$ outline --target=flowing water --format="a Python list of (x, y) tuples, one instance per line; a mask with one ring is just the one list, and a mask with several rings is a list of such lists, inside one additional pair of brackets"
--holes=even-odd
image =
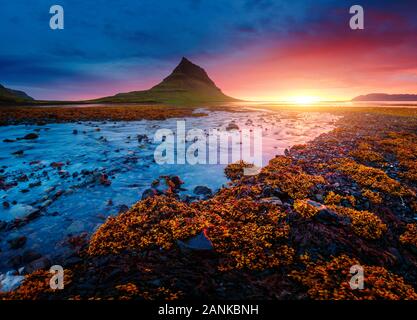
[[(11, 259), (30, 249), (49, 258), (53, 263), (70, 254), (71, 249), (63, 243), (70, 236), (85, 232), (90, 234), (100, 226), (108, 216), (117, 214), (122, 206), (130, 206), (141, 199), (142, 192), (151, 186), (152, 181), (162, 175), (178, 175), (184, 182), (182, 195), (192, 195), (195, 186), (206, 186), (215, 191), (227, 183), (223, 170), (226, 165), (192, 165), (188, 164), (158, 165), (154, 160), (154, 151), (158, 144), (153, 141), (154, 133), (160, 128), (176, 130), (177, 120), (185, 120), (187, 130), (195, 128), (201, 129), (224, 128), (233, 120), (240, 128), (261, 128), (263, 135), (263, 163), (267, 164), (268, 160), (293, 145), (305, 143), (321, 134), (332, 130), (338, 117), (327, 113), (287, 111), (249, 111), (234, 113), (222, 111), (212, 112), (206, 117), (192, 117), (184, 119), (170, 119), (162, 121), (102, 122), (91, 122), (38, 125), (17, 125), (0, 127), (0, 179), (6, 187), (0, 191), (0, 221), (11, 223), (17, 219), (26, 217), (40, 208), (40, 216), (14, 229), (0, 232), (0, 271), (4, 272), (11, 269)], [(23, 235), (28, 239), (23, 248), (11, 249), (8, 241)], [(5, 138), (14, 140), (34, 132), (40, 136), (36, 139), (30, 140), (21, 139), (11, 142), (4, 142)], [(150, 140), (138, 142), (137, 135), (146, 135)], [(103, 174), (107, 174), (110, 185), (100, 180)]]

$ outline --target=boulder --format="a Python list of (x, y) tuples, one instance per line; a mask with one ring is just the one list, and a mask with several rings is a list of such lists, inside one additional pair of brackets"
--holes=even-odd
[(197, 195), (201, 195), (208, 196), (212, 194), (212, 190), (209, 188), (205, 186), (196, 186), (193, 191), (193, 193)]
[(38, 138), (39, 136), (38, 134), (34, 133), (30, 133), (26, 135), (21, 139), (28, 140), (33, 140)]
[(267, 198), (264, 198), (260, 200), (261, 203), (265, 203), (281, 206), (283, 205), (283, 203), (280, 198), (276, 197), (271, 197)]
[(238, 130), (240, 129), (238, 125), (236, 123), (232, 122), (231, 122), (227, 125), (226, 129), (227, 131)]
[(8, 240), (9, 245), (10, 249), (16, 250), (22, 247), (26, 244), (27, 238), (24, 236), (18, 236), (18, 237)]
[(142, 194), (142, 195), (141, 199), (144, 200), (148, 198), (156, 196), (158, 193), (156, 189), (150, 188), (148, 189), (146, 189)]
[(51, 266), (51, 262), (48, 258), (44, 257), (41, 257), (31, 262), (27, 265), (26, 265), (24, 270), (26, 274), (29, 274), (39, 270), (43, 270), (47, 269)]
[(202, 232), (201, 232), (197, 235), (185, 241), (182, 241), (178, 240), (177, 243), (182, 250), (203, 251), (210, 251), (214, 249), (212, 244), (210, 240), (207, 237), (204, 231)]

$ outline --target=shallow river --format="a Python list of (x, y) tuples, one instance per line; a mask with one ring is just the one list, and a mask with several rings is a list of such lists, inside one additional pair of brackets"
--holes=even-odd
[[(187, 129), (197, 128), (207, 130), (214, 128), (225, 128), (232, 120), (241, 128), (261, 128), (263, 133), (263, 164), (278, 154), (283, 154), (285, 149), (293, 145), (304, 143), (320, 135), (333, 129), (337, 117), (326, 113), (278, 111), (251, 111), (238, 113), (220, 112), (211, 112), (207, 117), (179, 119), (170, 119), (163, 121), (101, 122), (36, 125), (21, 125), (0, 127), (0, 178), (7, 190), (0, 190), (0, 221), (11, 223), (14, 219), (23, 218), (41, 208), (40, 216), (15, 229), (0, 232), (0, 271), (4, 272), (12, 269), (10, 260), (28, 250), (39, 253), (54, 262), (70, 253), (70, 249), (62, 243), (69, 236), (86, 232), (90, 235), (110, 215), (117, 214), (122, 206), (129, 206), (140, 200), (143, 191), (150, 187), (152, 181), (162, 175), (178, 175), (184, 182), (182, 195), (193, 195), (194, 186), (206, 186), (215, 191), (228, 182), (223, 173), (224, 165), (192, 165), (188, 164), (158, 165), (154, 160), (154, 152), (157, 145), (153, 140), (155, 130), (170, 128), (176, 130), (177, 120), (185, 120)], [(24, 235), (28, 240), (21, 248), (11, 249), (8, 241)], [(35, 133), (39, 135), (38, 139), (29, 140), (19, 139), (30, 133)], [(138, 141), (137, 135), (147, 135), (149, 140)], [(108, 182), (99, 180), (102, 174), (108, 175)], [(13, 142), (4, 142), (5, 139), (17, 140)]]

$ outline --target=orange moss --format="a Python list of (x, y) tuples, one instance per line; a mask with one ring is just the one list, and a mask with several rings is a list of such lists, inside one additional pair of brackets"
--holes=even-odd
[(308, 288), (307, 292), (310, 298), (320, 300), (417, 300), (417, 295), (412, 286), (406, 284), (403, 278), (390, 272), (382, 267), (364, 265), (364, 289), (360, 290), (359, 289), (353, 290), (350, 286), (350, 281), (353, 275), (350, 272), (350, 268), (355, 265), (360, 265), (358, 260), (342, 255), (327, 262), (307, 263), (305, 271), (293, 271), (290, 275), (293, 279), (299, 282)]
[(217, 199), (216, 197), (208, 201), (195, 205), (199, 207), (202, 213), (210, 224), (207, 230), (207, 235), (211, 241), (214, 247), (216, 252), (220, 254), (220, 270), (240, 269), (244, 268), (258, 270), (286, 265), (292, 263), (293, 249), (283, 245), (281, 240), (285, 240), (289, 233), (289, 227), (285, 220), (285, 214), (281, 213), (274, 205), (270, 204), (256, 202), (248, 198), (239, 199), (231, 198), (227, 200), (224, 198)]
[(194, 112), (195, 108), (191, 107), (168, 106), (160, 105), (105, 105), (97, 107), (85, 107), (81, 108), (69, 106), (56, 107), (50, 106), (44, 107), (40, 106), (32, 107), (4, 107), (0, 108), (0, 125), (6, 125), (12, 123), (62, 122), (79, 121), (106, 121), (110, 120), (117, 121), (127, 121), (147, 119), (152, 120), (163, 120), (168, 118), (197, 117), (205, 116), (208, 114)]
[(357, 159), (362, 162), (382, 162), (384, 161), (384, 157), (379, 153), (372, 150), (370, 145), (366, 143), (362, 142), (358, 144), (357, 150), (355, 150), (350, 152), (349, 154)]
[(374, 192), (368, 189), (363, 189), (362, 191), (362, 195), (368, 199), (373, 204), (378, 205), (382, 203), (382, 199), (381, 195), (377, 192)]
[(373, 240), (379, 239), (387, 230), (387, 225), (382, 222), (380, 218), (375, 215), (375, 214), (368, 211), (360, 211), (353, 209), (344, 207), (336, 206), (330, 206), (330, 208), (337, 212), (337, 213), (348, 217), (351, 219), (352, 227), (353, 231), (358, 235), (366, 239)]
[(359, 164), (352, 160), (344, 158), (335, 160), (333, 167), (337, 170), (343, 173), (348, 176), (360, 185), (367, 188), (376, 189), (391, 194), (395, 196), (408, 196), (415, 195), (413, 191), (401, 185), (401, 183), (391, 178), (382, 170), (366, 166)]
[[(15, 290), (11, 292), (7, 293), (0, 294), (0, 300), (36, 300), (44, 298), (48, 294), (52, 294), (57, 291), (50, 288), (50, 281), (53, 275), (49, 271), (43, 270), (38, 270), (26, 276), (21, 285)], [(72, 274), (71, 270), (65, 270), (64, 286), (68, 286), (72, 280)]]
[(158, 247), (169, 249), (177, 240), (187, 238), (195, 235), (203, 229), (206, 225), (203, 219), (199, 216), (197, 211), (186, 204), (177, 200), (173, 197), (163, 196), (148, 198), (137, 203), (128, 211), (116, 217), (110, 217), (97, 231), (92, 237), (88, 251), (91, 255), (114, 254), (124, 251), (136, 251)]
[(326, 205), (339, 205), (343, 200), (347, 200), (352, 206), (355, 206), (356, 202), (356, 201), (355, 197), (351, 195), (347, 196), (343, 196), (335, 193), (336, 192), (331, 191), (325, 196), (324, 201)]
[(277, 156), (269, 162), (268, 166), (264, 167), (258, 177), (259, 181), (274, 188), (278, 188), (280, 189), (294, 199), (303, 199), (307, 197), (313, 187), (318, 184), (324, 184), (325, 182), (324, 177), (310, 175), (304, 172), (300, 166), (293, 165), (291, 158), (281, 156)]
[(224, 170), (225, 174), (227, 178), (233, 181), (237, 180), (243, 177), (245, 168), (253, 168), (254, 166), (255, 165), (251, 164), (245, 162), (241, 160), (235, 163), (229, 164)]
[(413, 223), (414, 224), (407, 224), (406, 230), (400, 237), (400, 242), (403, 244), (412, 245), (416, 247), (417, 247), (417, 224)]
[(310, 218), (316, 215), (320, 210), (316, 207), (310, 204), (309, 204), (307, 200), (302, 200), (296, 199), (293, 206), (295, 211), (303, 217), (306, 218)]

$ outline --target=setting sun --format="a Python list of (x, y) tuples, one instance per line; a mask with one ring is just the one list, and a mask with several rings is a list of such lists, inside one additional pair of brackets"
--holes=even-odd
[(298, 96), (296, 97), (290, 98), (290, 101), (297, 104), (312, 104), (317, 102), (321, 100), (317, 97), (311, 96)]

